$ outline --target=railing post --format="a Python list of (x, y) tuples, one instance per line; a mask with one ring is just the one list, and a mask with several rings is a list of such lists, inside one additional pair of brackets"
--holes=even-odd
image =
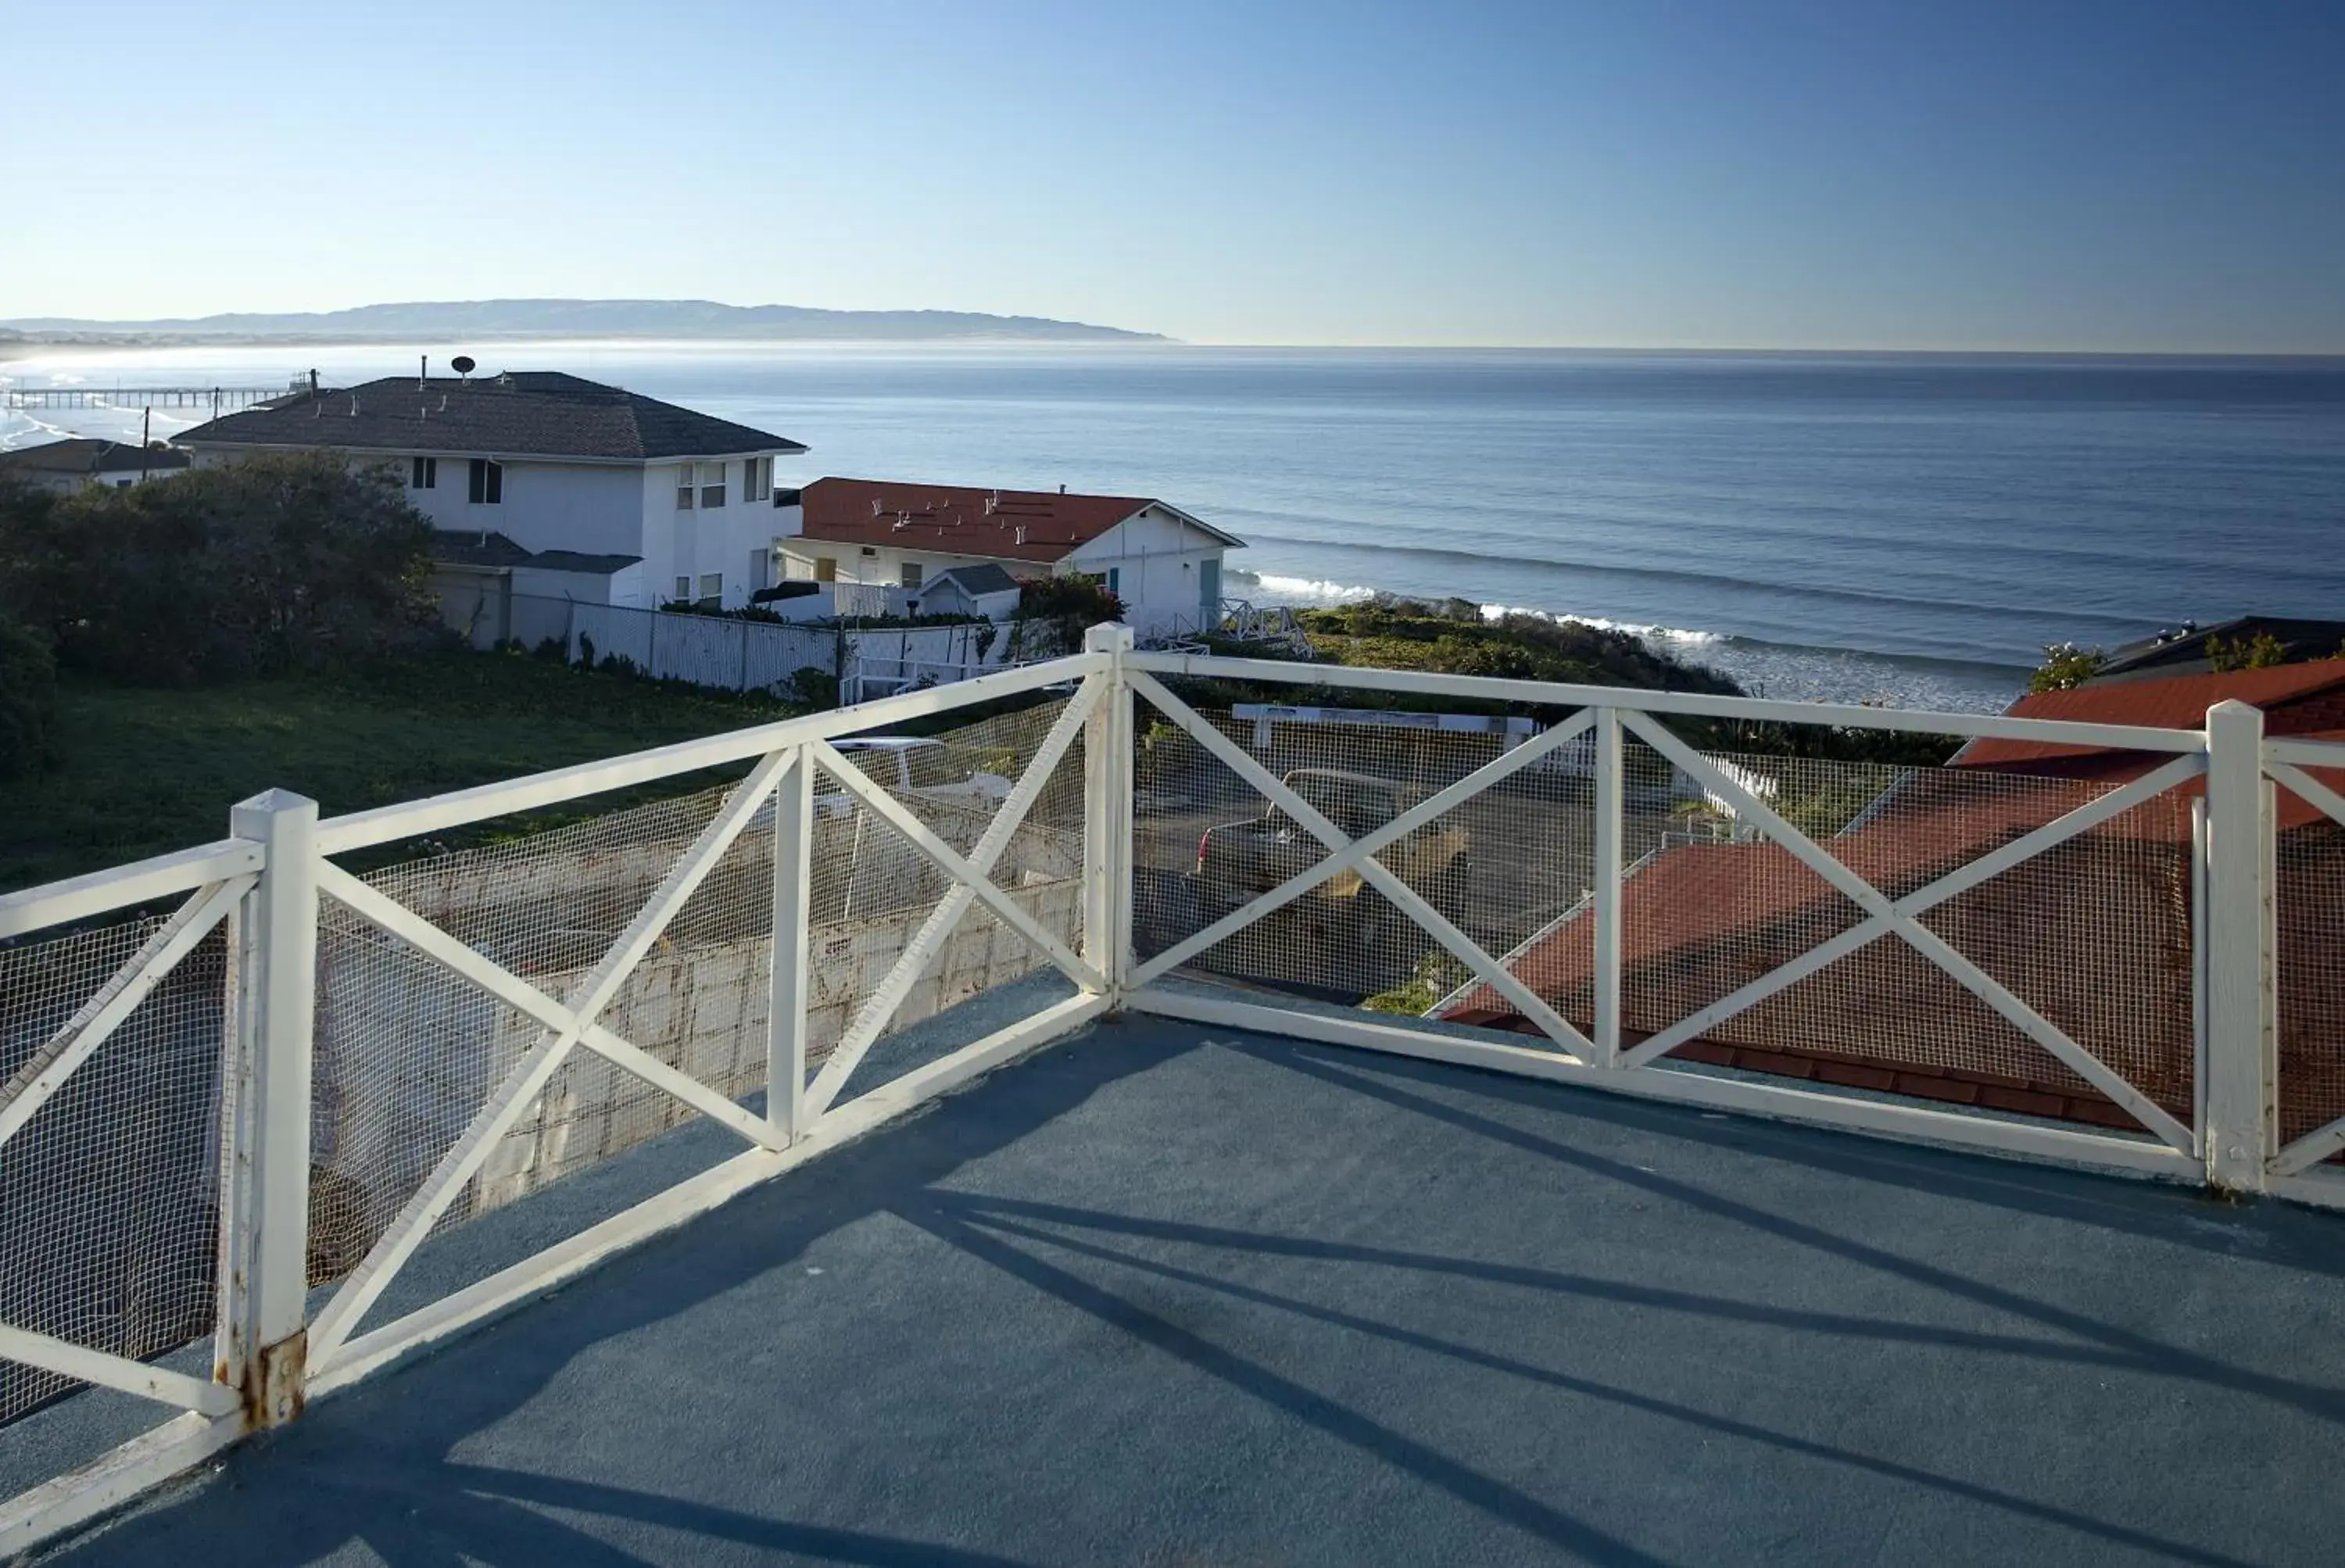
[(1122, 663), (1134, 647), (1134, 634), (1127, 625), (1110, 623), (1087, 629), (1086, 651), (1109, 654), (1114, 662), (1104, 677), (1108, 688), (1087, 721), (1084, 741), (1085, 798), (1084, 958), (1107, 979), (1109, 995), (1120, 993), (1132, 969), (1133, 738), (1133, 698)]
[(1624, 804), (1621, 727), (1617, 708), (1599, 707), (1592, 736), (1595, 758), (1594, 855), (1594, 1037), (1601, 1066), (1618, 1065), (1620, 1045), (1621, 982), (1621, 923)]
[(768, 1040), (768, 1121), (793, 1143), (805, 1132), (806, 1058), (813, 807), (813, 760), (802, 746), (779, 777), (775, 796), (773, 915), (773, 942)]
[(2259, 708), (2228, 699), (2208, 710), (2207, 904), (2206, 971), (2202, 978), (2207, 992), (2206, 1116), (2201, 1136), (2209, 1184), (2231, 1191), (2261, 1191), (2277, 1119), (2271, 997), (2272, 962), (2267, 926), (2271, 904), (2262, 764), (2263, 716)]
[(221, 1239), (219, 1372), (242, 1395), (248, 1425), (279, 1425), (298, 1416), (304, 1400), (313, 1023), (317, 956), (318, 891), (315, 800), (273, 789), (231, 809), (231, 833), (266, 846), (259, 881), (235, 911), (231, 928), (228, 1096)]

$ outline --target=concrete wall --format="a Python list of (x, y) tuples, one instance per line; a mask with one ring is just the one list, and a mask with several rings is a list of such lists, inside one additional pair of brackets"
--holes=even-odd
[[(330, 921), (321, 946), (312, 1144), (317, 1172), (313, 1255), (329, 1273), (350, 1268), (541, 1032), (539, 1025), (395, 942)], [(695, 941), (689, 910), (631, 975), (604, 1020), (624, 1038), (735, 1099), (764, 1086), (770, 939), (756, 931)], [(494, 954), (520, 933), (635, 904), (684, 846), (680, 842), (640, 841), (513, 862), (457, 858), (436, 878), (429, 862), (392, 873), (395, 897)], [(817, 824), (817, 903), (809, 930), (809, 1056), (827, 1055), (927, 917), (926, 901), (883, 896), (897, 879), (893, 860), (917, 852), (851, 816)], [(491, 1209), (638, 1144), (689, 1118), (683, 1105), (581, 1047), (566, 1061), (470, 1186), (471, 1211)], [(973, 911), (895, 1017), (899, 1029), (1048, 963), (1020, 939)], [(1013, 897), (1047, 930), (1072, 946), (1079, 938), (1081, 887), (1078, 836), (1029, 826), (1013, 838), (1003, 862)], [(770, 840), (752, 828), (713, 877), (758, 890), (770, 881)], [(985, 814), (934, 807), (903, 797), (947, 842), (967, 854), (984, 828)], [(532, 983), (559, 997), (590, 967), (532, 971)], [(863, 892), (868, 915), (841, 900), (848, 885)], [(888, 863), (865, 863), (884, 837)]]

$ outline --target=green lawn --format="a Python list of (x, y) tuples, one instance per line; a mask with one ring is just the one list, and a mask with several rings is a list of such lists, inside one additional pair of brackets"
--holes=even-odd
[[(136, 689), (67, 677), (61, 692), (59, 758), (45, 774), (0, 783), (0, 891), (21, 888), (226, 836), (231, 804), (274, 785), (315, 797), (329, 816), (769, 721), (797, 710), (763, 697), (706, 694), (508, 655), (452, 652), (411, 657), (355, 675), (264, 681), (188, 690)], [(678, 792), (690, 783), (677, 780), (656, 792)], [(609, 799), (579, 805), (607, 810)]]

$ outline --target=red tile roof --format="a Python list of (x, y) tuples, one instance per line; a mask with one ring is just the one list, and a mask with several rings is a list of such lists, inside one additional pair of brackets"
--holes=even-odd
[[(2007, 711), (2014, 717), (2196, 729), (2204, 727), (2206, 711), (2219, 701), (2238, 700), (2266, 710), (2268, 733), (2295, 735), (2335, 728), (2345, 714), (2322, 710), (2290, 717), (2289, 709), (2345, 685), (2345, 659), (2329, 659), (2266, 668), (2096, 685), (2025, 696)], [(1972, 741), (1952, 760), (1952, 767), (1995, 769), (2109, 756), (2135, 759), (2139, 754), (2113, 754), (2090, 747), (1984, 738)], [(2096, 767), (2094, 776), (2108, 776)]]
[[(1761, 842), (1689, 846), (1664, 851), (1623, 884), (1622, 962), (1625, 969), (1778, 921), (1812, 905), (1842, 906), (1855, 919), (1858, 907), (1778, 843)], [(2087, 802), (2102, 791), (2081, 783), (2036, 779), (2017, 789), (1987, 793), (1921, 772), (1905, 788), (1926, 792), (1942, 782), (1953, 799), (1918, 799), (1867, 827), (1822, 842), (1834, 858), (1870, 884), (1894, 898)], [(1590, 979), (1594, 958), (1586, 926), (1573, 921), (1534, 944), (1507, 967), (1536, 993), (1553, 998)], [(1509, 1006), (1486, 985), (1464, 996), (1448, 1013), (1508, 1010)], [(2178, 830), (2150, 822), (2151, 830), (2188, 832), (2187, 817)]]
[[(1908, 779), (1897, 806), (1862, 829), (1819, 841), (1836, 860), (1893, 900), (2091, 801), (2107, 786), (2138, 777), (2170, 759), (2165, 754), (2113, 753), (2111, 769), (2085, 778), (2019, 776), (1998, 781), (1977, 772), (1919, 771)], [(1778, 924), (1803, 910), (1836, 908), (1857, 919), (1857, 906), (1779, 844), (1762, 842), (1688, 846), (1663, 851), (1623, 884), (1622, 962), (1625, 970)], [(1575, 918), (1533, 942), (1506, 967), (1535, 993), (1553, 1001), (1590, 982), (1593, 974), (1592, 922)], [(2092, 831), (2143, 840), (2178, 841), (2190, 833), (2187, 802), (2204, 791), (2204, 780), (2193, 779)], [(1462, 996), (1443, 1017), (1511, 1015), (1511, 1005), (1485, 984)], [(2320, 810), (2283, 787), (2278, 792), (2278, 827), (2287, 831), (2326, 820)], [(2345, 769), (2308, 769), (2316, 779), (2345, 794)], [(2293, 738), (2345, 741), (2345, 731), (2321, 731)]]
[(1148, 498), (997, 490), (914, 483), (825, 477), (803, 488), (803, 537), (813, 541), (874, 545), (1041, 563), (1055, 562), (1155, 503)]

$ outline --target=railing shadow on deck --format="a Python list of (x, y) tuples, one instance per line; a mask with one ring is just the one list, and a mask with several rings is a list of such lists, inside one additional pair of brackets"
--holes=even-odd
[[(165, 1282), (218, 1310), (90, 1331), (63, 1294), (0, 1329), (0, 1421), (79, 1380), (184, 1411), (168, 1426), (0, 1508), (0, 1550), (32, 1544), (390, 1366), (725, 1203), (711, 1235), (780, 1199), (741, 1196), (786, 1171), (794, 1202), (822, 1192), (848, 1143), (1072, 1030), (1118, 1012), (1319, 1043), (1276, 1048), (1294, 1082), (1340, 1086), (1568, 1165), (1574, 1151), (1458, 1104), (1502, 1084), (1580, 1115), (1680, 1133), (1690, 1105), (2345, 1206), (2345, 1121), (2320, 1051), (2275, 1052), (2275, 1011), (2313, 1016), (2331, 969), (2320, 909), (2273, 911), (2277, 835), (2345, 830), (2345, 748), (2264, 740), (2256, 710), (2226, 703), (2198, 730), (1938, 715), (1139, 652), (1126, 628), (1094, 627), (1081, 656), (902, 697), (321, 822), (312, 802), (274, 792), (238, 808), (228, 840), (0, 901), (0, 938), (183, 898), (177, 913), (107, 927), (101, 954), (18, 951), (43, 1003), (1, 1038), (0, 1140), (53, 1159), (114, 1128), (101, 1111), (166, 1062), (180, 1145), (211, 1126), (224, 1180), (174, 1178), (166, 1207), (181, 1251), (217, 1232), (218, 1270)], [(1770, 1151), (1838, 1176), (2223, 1253), (2253, 1233), (2272, 1259), (2333, 1278), (2341, 1266), (2308, 1231), (2191, 1214), (2176, 1196), (1720, 1121), (1714, 1146)], [(2126, 783), (1698, 750), (1681, 733), (1730, 723), (1938, 733), (2134, 755)], [(333, 858), (725, 767), (731, 785), (360, 878)], [(2031, 1316), (2025, 1296), (1715, 1194), (1655, 1187), (1652, 1195), (1993, 1312)], [(1198, 702), (1232, 682), (1348, 687), (1415, 706), (1406, 723), (1269, 735)], [(2082, 1345), (2046, 1360), (2167, 1371), (2335, 1420), (2330, 1390), (2225, 1380), (2220, 1364), (2037, 1314)], [(900, 1063), (862, 1093), (912, 1023), (1041, 972), (1063, 998)], [(48, 1231), (9, 1237), (103, 1298), (127, 1247), (82, 1226), (88, 1196), (46, 1177)], [(976, 709), (947, 739), (968, 778), (931, 787), (888, 748), (848, 757), (832, 739)], [(911, 1182), (899, 1211), (1010, 1268), (1000, 1236), (1051, 1216), (978, 1213)], [(1704, 1048), (1741, 1063), (1760, 1051), (1882, 1057), (1872, 1090), (1705, 1064)], [(1737, 1318), (1733, 1303), (1651, 1298), (1619, 1303), (1863, 1339), (1897, 1337), (1858, 1318)], [(1498, 702), (1541, 716), (1530, 735), (1449, 734), (1435, 708)], [(497, 1236), (553, 1243), (485, 1273), (453, 1236)], [(646, 1193), (662, 1151), (716, 1150), (728, 1135), (749, 1145)], [(1525, 1527), (1599, 1553), (1613, 1546), (1530, 1508)], [(1423, 1455), (1415, 1473), (1461, 1496), (1483, 1484)], [(1954, 1108), (1925, 1075), (1950, 1065), (1980, 1103)], [(212, 1373), (155, 1359), (210, 1336)], [(228, 981), (204, 988), (184, 961), (218, 948)], [(2069, 944), (2104, 941), (2123, 961), (2079, 967)], [(1592, 1112), (1562, 1084), (1628, 1097)], [(1645, 1179), (1581, 1155), (1591, 1180)], [(1855, 983), (1835, 965), (1889, 954)], [(136, 1257), (113, 1296), (139, 1302)], [(754, 1277), (745, 1256), (701, 1280)], [(1733, 830), (1685, 832), (1687, 811)]]
[[(2286, 1403), (2325, 1422), (2345, 1419), (2337, 1395), (2248, 1373), (2091, 1319), (1555, 1137), (1556, 1124), (1595, 1119), (1623, 1134), (1747, 1154), (1925, 1196), (1973, 1156), (1903, 1147), (1853, 1165), (1842, 1157), (1855, 1140), (1825, 1131), (1741, 1125), (1433, 1064), (1381, 1059), (1294, 1042), (1102, 1024), (879, 1138), (843, 1150), (787, 1183), (762, 1187), (431, 1361), (342, 1396), (340, 1410), (229, 1459), (230, 1481), (130, 1516), (92, 1544), (107, 1562), (183, 1562), (191, 1543), (233, 1540), (255, 1568), (311, 1561), (358, 1542), (391, 1562), (437, 1561), (456, 1547), (492, 1561), (637, 1562), (605, 1538), (613, 1526), (646, 1525), (688, 1540), (876, 1563), (1000, 1563), (1020, 1559), (955, 1545), (765, 1516), (677, 1495), (467, 1459), (468, 1448), (543, 1399), (599, 1347), (656, 1331), (639, 1389), (612, 1390), (614, 1404), (660, 1386), (663, 1363), (725, 1353), (688, 1320), (715, 1300), (792, 1268), (822, 1238), (870, 1221), (898, 1220), (1126, 1340), (1554, 1549), (1609, 1563), (1663, 1560), (1382, 1416), (1310, 1385), (1304, 1373), (1172, 1311), (1157, 1291), (1118, 1287), (1115, 1277), (1135, 1277), (1232, 1301), (1344, 1339), (1360, 1338), (1796, 1460), (1815, 1461), (2116, 1546), (2186, 1563), (2245, 1561), (2109, 1518), (1646, 1391), (1633, 1376), (1600, 1378), (1263, 1283), (1257, 1271), (1169, 1261), (1167, 1252), (1294, 1260), (1503, 1287), (1627, 1310), (1740, 1324), (1803, 1340), (1819, 1335), (2174, 1378)], [(2075, 1336), (2076, 1345), (1852, 1314), (1812, 1313), (1410, 1247), (1356, 1245), (976, 1190), (990, 1162), (1108, 1093), (1147, 1094), (1149, 1074), (1215, 1053), (1233, 1053), (1336, 1096), (1357, 1097), (1752, 1230), (1794, 1252), (1812, 1248), (1916, 1287)], [(2043, 1170), (2035, 1181), (1961, 1196), (2095, 1227), (2130, 1207), (2170, 1215), (2177, 1197), (2119, 1178)], [(2321, 1218), (2264, 1209), (2238, 1221), (2261, 1233)], [(908, 1352), (949, 1379), (953, 1353), (941, 1342)], [(1506, 1109), (1536, 1113), (1540, 1127), (1506, 1120)], [(254, 1530), (255, 1504), (271, 1506), (273, 1524)]]

